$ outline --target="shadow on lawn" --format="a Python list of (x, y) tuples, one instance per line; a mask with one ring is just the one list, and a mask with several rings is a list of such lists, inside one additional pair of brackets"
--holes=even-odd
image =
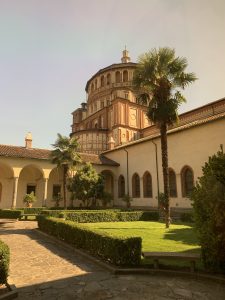
[(169, 232), (165, 233), (163, 238), (169, 240), (180, 241), (184, 243), (185, 244), (196, 246), (200, 244), (199, 243), (195, 232), (193, 228), (182, 228), (178, 229), (171, 229)]

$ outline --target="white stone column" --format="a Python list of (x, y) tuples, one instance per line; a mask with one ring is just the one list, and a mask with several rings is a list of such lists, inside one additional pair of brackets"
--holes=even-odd
[(144, 198), (143, 184), (143, 176), (140, 176), (140, 198)]
[(18, 180), (19, 178), (17, 177), (13, 177), (14, 182), (12, 183), (14, 184), (13, 189), (13, 195), (12, 208), (16, 208), (17, 193), (18, 191)]
[(43, 199), (42, 206), (46, 206), (47, 202), (47, 196), (48, 182), (48, 178), (44, 178), (44, 195)]

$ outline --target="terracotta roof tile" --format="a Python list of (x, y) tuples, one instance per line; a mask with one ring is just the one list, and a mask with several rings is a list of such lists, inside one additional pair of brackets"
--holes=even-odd
[(50, 150), (44, 149), (33, 148), (29, 148), (18, 146), (4, 145), (0, 145), (0, 156), (15, 157), (25, 158), (40, 159), (45, 159), (43, 160), (49, 159)]
[(110, 159), (103, 155), (91, 154), (84, 153), (80, 153), (81, 159), (86, 162), (89, 162), (93, 164), (102, 165), (118, 166), (120, 165), (116, 162)]
[[(23, 158), (33, 159), (48, 160), (50, 156), (51, 150), (45, 149), (31, 148), (27, 148), (19, 146), (3, 145), (0, 144), (0, 156), (8, 157)], [(89, 162), (93, 164), (99, 165), (103, 165), (118, 166), (119, 164), (103, 155), (80, 153), (81, 159), (85, 162)]]
[[(215, 115), (204, 118), (197, 120), (195, 120), (189, 123), (179, 126), (172, 128), (168, 130), (168, 135), (174, 133), (188, 129), (193, 127), (198, 126), (217, 120), (225, 118), (225, 112), (223, 112)], [(104, 154), (107, 154), (108, 152), (112, 152), (122, 148), (130, 147), (130, 146), (145, 142), (151, 140), (160, 136), (159, 130), (158, 130), (153, 133), (145, 137), (119, 146), (111, 150), (104, 151)]]

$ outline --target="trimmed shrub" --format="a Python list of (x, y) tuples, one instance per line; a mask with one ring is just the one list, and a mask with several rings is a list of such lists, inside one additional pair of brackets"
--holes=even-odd
[(22, 210), (18, 210), (2, 209), (4, 210), (0, 210), (0, 218), (13, 219), (19, 219), (21, 215), (23, 212)]
[(47, 208), (43, 207), (27, 207), (25, 208), (24, 209), (24, 214), (39, 214), (44, 210)]
[(144, 211), (143, 210), (142, 215), (140, 219), (140, 221), (158, 221), (160, 217), (160, 215), (158, 211)]
[(139, 221), (140, 220), (143, 213), (142, 211), (132, 211), (134, 212), (130, 211), (132, 212), (117, 212), (116, 215), (116, 221), (123, 222), (135, 221)]
[(46, 216), (59, 218), (61, 216), (59, 215), (63, 213), (66, 211), (62, 210), (42, 210), (40, 214)]
[(61, 218), (67, 218), (65, 219), (80, 223), (85, 223), (108, 222), (118, 222), (141, 221), (155, 221), (159, 220), (159, 215), (158, 211), (123, 211), (121, 212), (117, 210), (95, 210), (89, 211), (91, 210), (81, 210), (83, 211), (76, 210), (72, 211), (58, 210), (52, 211), (54, 210), (43, 210), (40, 214), (47, 216)]
[(65, 217), (68, 221), (69, 220), (81, 223), (86, 223), (107, 222), (119, 222), (140, 221), (152, 221), (159, 220), (159, 214), (158, 212), (154, 212), (132, 211), (128, 212), (108, 211), (98, 211), (92, 212), (88, 211), (84, 212), (79, 212), (75, 211), (77, 212), (64, 212)]
[(117, 221), (117, 215), (115, 212), (111, 211), (107, 212), (108, 211), (100, 211), (96, 212), (92, 211), (87, 211), (89, 212), (66, 212), (65, 215), (66, 220), (69, 220), (80, 223), (89, 223), (106, 222), (110, 222)]
[(194, 218), (193, 213), (189, 212), (183, 212), (185, 213), (181, 213), (180, 218), (180, 219), (182, 222), (186, 222), (193, 223), (194, 222)]
[(7, 280), (9, 269), (9, 267), (10, 253), (8, 245), (7, 245), (3, 242), (0, 239), (0, 285), (3, 284), (4, 284), (8, 281)]
[(54, 218), (47, 218), (39, 214), (38, 219), (38, 225), (41, 230), (62, 240), (74, 246), (74, 247), (83, 249), (94, 255), (99, 257), (104, 260), (113, 264), (121, 266), (135, 266), (140, 264), (141, 254), (141, 245), (142, 241), (140, 237), (115, 237), (102, 233), (82, 227), (82, 225), (69, 221), (65, 221)]

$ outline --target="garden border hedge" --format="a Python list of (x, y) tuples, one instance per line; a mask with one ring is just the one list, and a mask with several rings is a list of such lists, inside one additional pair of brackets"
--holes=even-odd
[(55, 210), (43, 210), (41, 213), (42, 215), (61, 218), (65, 218), (65, 219), (80, 223), (84, 223), (105, 222), (118, 222), (141, 221), (159, 221), (159, 215), (158, 211), (122, 211), (114, 210), (116, 211), (110, 210), (105, 210), (99, 211), (101, 210), (92, 211), (88, 210), (84, 211), (73, 210), (75, 211)]
[(0, 285), (3, 284), (5, 284), (7, 281), (8, 274), (9, 270), (10, 252), (8, 245), (7, 245), (2, 241), (0, 239)]
[(96, 231), (88, 229), (84, 227), (80, 224), (70, 221), (66, 221), (55, 218), (38, 215), (38, 225), (41, 230), (46, 233), (54, 236), (61, 240), (66, 242), (77, 248), (83, 249), (87, 251), (93, 255), (113, 264), (121, 266), (136, 266), (140, 264), (141, 256), (141, 249), (142, 239), (139, 237), (115, 237), (105, 233), (100, 233)]
[(23, 210), (6, 209), (2, 209), (1, 211), (0, 209), (0, 218), (13, 219), (19, 219), (21, 215), (23, 212)]

